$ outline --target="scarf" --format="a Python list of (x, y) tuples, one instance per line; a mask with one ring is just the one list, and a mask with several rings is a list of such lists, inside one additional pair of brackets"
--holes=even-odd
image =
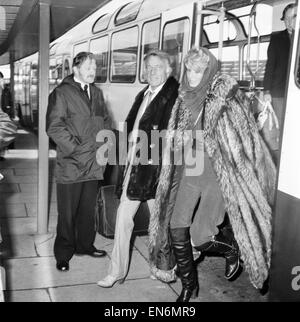
[(203, 74), (203, 76), (199, 84), (195, 87), (190, 86), (187, 78), (186, 67), (185, 68), (182, 82), (179, 88), (179, 96), (181, 96), (183, 101), (185, 105), (191, 113), (191, 126), (196, 125), (195, 123), (199, 115), (202, 111), (206, 97), (206, 93), (213, 78), (217, 71), (218, 67), (218, 63), (216, 59), (212, 53), (206, 48), (202, 48), (202, 50), (209, 58), (208, 65)]

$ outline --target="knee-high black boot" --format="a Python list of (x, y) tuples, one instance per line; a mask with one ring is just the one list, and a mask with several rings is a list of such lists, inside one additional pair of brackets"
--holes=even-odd
[(236, 241), (230, 224), (228, 224), (220, 230), (218, 234), (212, 237), (212, 240), (199, 246), (193, 247), (201, 252), (211, 252), (218, 253), (224, 255), (226, 260), (225, 269), (225, 279), (229, 279), (233, 278), (236, 273), (238, 272), (240, 264), (239, 255), (239, 250), (238, 245)]
[(190, 298), (194, 298), (197, 297), (199, 288), (196, 269), (194, 265), (193, 255), (192, 248), (190, 241), (189, 227), (185, 228), (179, 228), (171, 229), (170, 232), (171, 232), (172, 244), (178, 268), (178, 273), (182, 283), (182, 289), (181, 293), (176, 302), (189, 302)]

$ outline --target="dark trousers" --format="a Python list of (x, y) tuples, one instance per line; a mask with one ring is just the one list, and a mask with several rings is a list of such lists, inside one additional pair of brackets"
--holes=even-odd
[(74, 253), (86, 253), (94, 250), (93, 244), (96, 236), (95, 223), (95, 207), (99, 181), (88, 181), (84, 182), (69, 184), (57, 184), (57, 202), (58, 212), (57, 233), (54, 245), (54, 254), (57, 261), (69, 261), (72, 257)]

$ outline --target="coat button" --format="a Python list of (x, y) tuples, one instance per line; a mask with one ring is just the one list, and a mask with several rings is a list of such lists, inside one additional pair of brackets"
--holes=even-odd
[(155, 146), (155, 144), (153, 142), (151, 145), (150, 143), (150, 147), (152, 150)]
[(148, 162), (148, 164), (151, 164), (149, 165), (153, 164), (153, 160), (151, 159), (149, 159)]

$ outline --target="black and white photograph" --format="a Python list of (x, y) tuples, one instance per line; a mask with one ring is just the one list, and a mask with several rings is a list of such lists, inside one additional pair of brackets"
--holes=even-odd
[[(297, 141), (300, 136), (300, 7), (297, 0), (0, 0), (0, 302), (102, 302), (97, 314), (99, 318), (200, 318), (200, 303), (219, 302), (300, 302), (300, 151)], [(190, 303), (179, 307), (176, 303)]]

